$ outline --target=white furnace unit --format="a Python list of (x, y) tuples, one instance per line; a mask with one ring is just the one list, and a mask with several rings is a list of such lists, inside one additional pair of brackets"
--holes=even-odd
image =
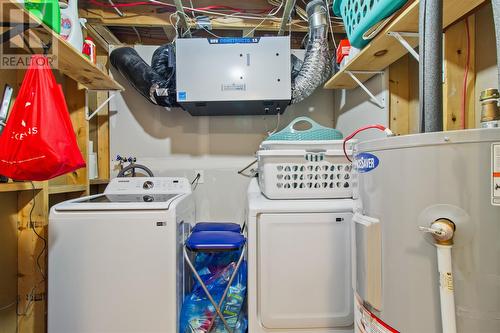
[(181, 38), (176, 40), (176, 79), (177, 101), (186, 110), (193, 115), (261, 115), (283, 113), (291, 99), (291, 54), (289, 37), (253, 37), (249, 38)]
[(183, 297), (183, 277), (182, 242), (194, 218), (194, 205), (188, 180), (183, 178), (114, 178), (102, 194), (72, 200), (54, 206), (50, 213), (49, 234), (48, 333), (157, 332), (177, 332), (180, 307)]

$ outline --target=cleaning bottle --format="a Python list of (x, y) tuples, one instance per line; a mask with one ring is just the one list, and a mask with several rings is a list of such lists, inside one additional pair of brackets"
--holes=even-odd
[(68, 42), (81, 53), (83, 45), (83, 37), (82, 30), (79, 19), (78, 14), (78, 0), (68, 0), (68, 3), (63, 2), (59, 2), (61, 14), (60, 27), (60, 34), (62, 38)]
[(44, 23), (57, 33), (61, 32), (60, 31), (60, 24), (61, 20), (60, 15), (60, 8), (57, 0), (26, 0), (24, 3), (25, 8)]

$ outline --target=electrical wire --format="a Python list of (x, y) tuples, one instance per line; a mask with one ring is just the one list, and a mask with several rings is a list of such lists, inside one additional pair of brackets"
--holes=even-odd
[(246, 174), (245, 171), (250, 168), (259, 161), (257, 159), (255, 160), (246, 166), (242, 169), (236, 172), (238, 173), (238, 174), (249, 178), (253, 178), (256, 176), (257, 172), (256, 170), (252, 169), (250, 170), (251, 174)]
[(132, 26), (132, 28), (136, 34), (138, 39), (139, 44), (142, 44), (142, 39), (137, 28), (134, 26)]
[[(227, 14), (214, 11), (207, 10), (182, 6), (183, 10), (196, 12), (226, 17), (232, 17), (244, 19), (262, 20), (265, 16), (257, 14), (247, 13), (243, 13), (246, 15), (242, 15), (239, 12), (231, 14)], [(154, 4), (154, 5), (170, 7), (171, 8), (175, 8), (176, 6), (172, 4), (163, 2), (158, 0), (148, 0), (146, 3), (148, 5)], [(116, 6), (120, 6), (124, 5), (127, 7), (133, 7), (134, 4), (141, 5), (146, 4), (143, 2), (136, 2), (138, 3), (115, 4)], [(100, 2), (96, 0), (89, 0), (94, 4), (106, 7), (110, 7), (108, 4)], [(274, 17), (268, 19), (280, 20), (281, 19), (274, 16), (279, 12), (275, 10), (270, 14)]]
[(12, 307), (17, 304), (17, 301), (18, 300), (14, 301), (11, 303), (4, 306), (0, 307), (0, 311), (3, 311), (8, 309)]
[(40, 264), (40, 259), (47, 249), (47, 239), (40, 235), (37, 231), (32, 219), (33, 213), (36, 203), (36, 189), (34, 184), (31, 180), (32, 192), (32, 205), (30, 209), (29, 216), (29, 226), (38, 238), (43, 241), (43, 245), (42, 249), (38, 255), (36, 261), (37, 267), (42, 277), (40, 281), (34, 285), (30, 291), (27, 296), (28, 301), (25, 306), (22, 312), (19, 311), (19, 298), (16, 304), (16, 314), (19, 316), (23, 316), (27, 315), (30, 307), (35, 301), (36, 293), (37, 288), (42, 284), (45, 283), (47, 277)]
[[(247, 37), (253, 34), (267, 19), (268, 18), (264, 18), (260, 23), (246, 34), (242, 37)], [(283, 0), (281, 0), (278, 7), (275, 7), (274, 13), (278, 13), (281, 9), (283, 5)], [(276, 14), (273, 14), (273, 10), (271, 9), (272, 10), (268, 13), (268, 17), (270, 14), (271, 16)]]
[[(222, 38), (222, 37), (214, 33), (205, 27), (205, 26), (198, 24), (197, 25), (196, 18), (193, 11), (193, 17), (195, 17), (194, 19), (190, 17), (185, 13), (177, 11), (178, 12), (173, 13), (172, 15), (176, 14), (177, 18), (179, 14), (185, 16), (187, 20), (189, 20), (191, 24), (193, 23), (201, 28), (198, 30), (203, 30), (205, 31), (212, 36), (216, 38)], [(177, 19), (176, 25), (174, 28), (178, 29), (178, 23), (179, 21)], [(183, 37), (185, 34), (184, 32)]]
[[(214, 5), (215, 6), (198, 7), (200, 8), (182, 6), (185, 11), (200, 12), (211, 12), (219, 9), (225, 11), (230, 11), (236, 13), (246, 14), (251, 15), (256, 15), (264, 13), (269, 11), (269, 9), (244, 9), (226, 6)], [(119, 8), (130, 7), (145, 6), (153, 4), (155, 5), (168, 7), (173, 8), (177, 7), (173, 4), (167, 3), (160, 1), (151, 1), (153, 0), (131, 2), (121, 3), (106, 3), (96, 0), (87, 0), (93, 4), (101, 7), (114, 8)], [(214, 12), (214, 14), (225, 15), (227, 14), (222, 13)]]
[(47, 239), (40, 235), (37, 231), (32, 219), (32, 215), (36, 204), (36, 190), (33, 181), (31, 181), (32, 190), (33, 196), (32, 202), (33, 202), (29, 215), (29, 220), (30, 226), (33, 231), (37, 237), (41, 240), (42, 240), (43, 244), (42, 250), (41, 250), (36, 259), (36, 261), (37, 267), (39, 271), (43, 278), (43, 283), (47, 277), (45, 272), (43, 270), (40, 263), (40, 259), (45, 252), (47, 248)]
[(349, 162), (352, 162), (347, 153), (346, 146), (347, 142), (355, 137), (358, 133), (371, 129), (377, 129), (383, 131), (388, 135), (386, 136), (392, 136), (394, 135), (392, 131), (388, 128), (382, 125), (376, 124), (374, 125), (370, 125), (362, 127), (356, 130), (344, 139), (343, 144), (343, 151), (345, 156)]
[(470, 59), (471, 47), (469, 23), (468, 17), (466, 17), (465, 20), (467, 47), (466, 60), (464, 72), (463, 86), (463, 90), (461, 110), (461, 125), (462, 129), (466, 129), (466, 116), (467, 112), (466, 111), (467, 105), (468, 81), (468, 77), (470, 65)]
[[(193, 191), (196, 190), (197, 187), (199, 183), (199, 181), (201, 178), (201, 174), (199, 173), (198, 172), (195, 178), (191, 183), (192, 189)], [(194, 188), (193, 186), (194, 184)]]
[(279, 111), (277, 114), (277, 116), (276, 125), (274, 129), (272, 131), (268, 131), (267, 133), (269, 137), (270, 136), (278, 131), (278, 130), (280, 126), (280, 119), (281, 115)]

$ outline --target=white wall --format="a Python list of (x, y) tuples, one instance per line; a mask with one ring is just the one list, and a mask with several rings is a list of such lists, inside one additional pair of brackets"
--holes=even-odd
[[(205, 174), (205, 183), (199, 185), (195, 193), (197, 204), (197, 220), (243, 221), (246, 191), (249, 180), (236, 172), (252, 161), (260, 143), (266, 137), (268, 132), (276, 128), (277, 116), (193, 117), (183, 110), (176, 108), (169, 110), (155, 106), (146, 100), (118, 73), (112, 70), (112, 75), (127, 89), (114, 99), (110, 106), (110, 149), (112, 160), (117, 154), (137, 157), (138, 161), (150, 167), (157, 176), (183, 176), (194, 180), (195, 170), (203, 170)], [(298, 116), (307, 115), (326, 126), (332, 126), (334, 102), (332, 91), (319, 89), (313, 96), (299, 104), (290, 106), (281, 118), (280, 129)], [(141, 46), (135, 49), (148, 61), (155, 47)], [(116, 174), (116, 162), (111, 162), (112, 173)]]
[[(335, 125), (346, 136), (362, 126), (374, 124), (380, 124), (386, 126), (389, 124), (389, 111), (388, 70), (382, 75), (377, 75), (364, 83), (367, 87), (379, 100), (385, 104), (385, 108), (380, 108), (360, 87), (349, 90), (335, 90), (334, 101), (335, 116), (336, 120)], [(384, 133), (374, 130), (370, 130), (359, 134), (355, 139), (362, 140), (384, 137)]]

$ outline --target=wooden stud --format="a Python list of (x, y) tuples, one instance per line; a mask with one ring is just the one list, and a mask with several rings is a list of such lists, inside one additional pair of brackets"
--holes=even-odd
[[(45, 277), (47, 273), (46, 262), (47, 248), (44, 249), (44, 242), (40, 237), (47, 239), (48, 209), (48, 183), (44, 182), (41, 190), (36, 190), (33, 197), (33, 191), (23, 191), (18, 193), (18, 297), (19, 302), (18, 307), (20, 314), (18, 318), (18, 330), (20, 333), (27, 332), (42, 333), (46, 331), (46, 286), (47, 282)], [(41, 268), (39, 268), (37, 262), (37, 257), (44, 251), (38, 262)], [(33, 227), (40, 236), (39, 238), (33, 230)]]
[[(72, 80), (67, 80), (66, 85), (66, 95), (72, 97), (67, 99), (68, 108), (79, 148), (85, 160), (88, 158), (88, 150), (89, 130), (88, 123), (85, 116), (86, 107), (85, 106), (85, 90), (79, 88), (77, 83)], [(66, 175), (66, 184), (77, 184), (79, 185), (88, 184), (87, 168), (82, 168)]]
[[(445, 130), (455, 130), (462, 129), (464, 121), (462, 115), (465, 71), (468, 53), (466, 21), (463, 20), (450, 27), (445, 31), (444, 38), (444, 72), (445, 82), (443, 87), (444, 107), (444, 126)], [(469, 43), (470, 49), (469, 54), (468, 77), (466, 85), (467, 91), (465, 110), (465, 128), (475, 128), (475, 69), (475, 16), (471, 15), (468, 19), (469, 33)]]
[[(109, 179), (110, 175), (110, 158), (109, 143), (110, 139), (109, 132), (109, 104), (105, 105), (97, 115), (97, 147), (94, 145), (98, 160), (98, 177), (101, 179)], [(101, 105), (108, 97), (110, 95), (106, 92), (97, 92), (97, 106)], [(104, 66), (108, 58), (107, 56), (98, 56), (98, 63), (102, 63)]]
[(397, 135), (404, 135), (409, 133), (409, 121), (410, 99), (409, 92), (410, 94), (409, 85), (409, 55), (406, 55), (389, 67), (389, 80), (390, 102), (389, 108), (390, 124), (391, 130)]

